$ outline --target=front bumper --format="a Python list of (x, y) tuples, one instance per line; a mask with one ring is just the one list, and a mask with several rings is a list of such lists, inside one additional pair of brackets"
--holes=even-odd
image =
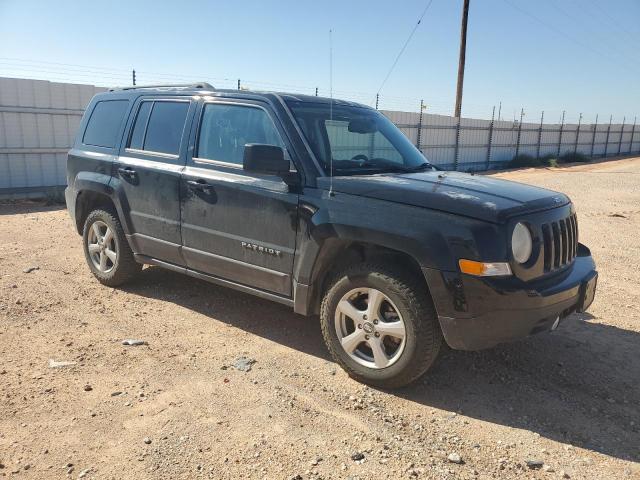
[(512, 277), (506, 278), (475, 277), (454, 272), (440, 272), (429, 269), (424, 270), (433, 298), (445, 340), (451, 348), (462, 350), (478, 350), (491, 347), (497, 344), (522, 338), (532, 334), (551, 329), (557, 318), (561, 319), (574, 312), (585, 310), (593, 297), (597, 275), (594, 262), (587, 247), (580, 245), (574, 263), (564, 271), (542, 280), (525, 282)]

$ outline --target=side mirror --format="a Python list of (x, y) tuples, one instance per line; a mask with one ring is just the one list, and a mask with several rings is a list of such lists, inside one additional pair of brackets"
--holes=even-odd
[(284, 157), (284, 153), (282, 148), (274, 145), (258, 144), (246, 144), (244, 148), (243, 167), (244, 171), (262, 174), (275, 175), (283, 177), (289, 173), (290, 163)]

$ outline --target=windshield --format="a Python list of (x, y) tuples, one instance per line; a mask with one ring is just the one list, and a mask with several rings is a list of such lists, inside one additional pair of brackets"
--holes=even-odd
[(423, 156), (394, 124), (378, 111), (363, 107), (339, 105), (333, 104), (332, 109), (328, 103), (317, 103), (290, 101), (288, 104), (314, 154), (328, 175), (332, 163), (334, 175), (345, 175), (379, 173), (387, 171), (410, 172), (432, 168)]

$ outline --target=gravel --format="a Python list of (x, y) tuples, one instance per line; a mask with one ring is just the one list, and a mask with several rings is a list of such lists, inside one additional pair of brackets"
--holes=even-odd
[[(477, 479), (640, 478), (638, 403), (640, 389), (640, 271), (634, 267), (640, 254), (640, 160), (557, 169), (501, 172), (499, 176), (567, 192), (575, 202), (580, 226), (580, 240), (591, 248), (600, 272), (597, 298), (588, 314), (575, 314), (562, 321), (557, 331), (481, 352), (457, 352), (444, 349), (431, 371), (414, 385), (397, 391), (375, 390), (352, 380), (327, 356), (317, 319), (298, 316), (287, 307), (154, 267), (145, 268), (137, 280), (118, 290), (100, 285), (89, 273), (79, 240), (65, 210), (31, 203), (0, 206), (0, 345), (2, 397), (0, 404), (0, 460), (8, 477), (15, 470), (20, 478), (55, 478), (93, 466), (86, 478), (209, 478), (214, 479), (359, 478)], [(247, 375), (233, 366), (240, 357), (260, 360)], [(122, 347), (122, 339), (145, 339), (152, 348)], [(37, 273), (23, 274), (24, 265), (41, 265)], [(78, 395), (87, 383), (100, 394)], [(525, 460), (543, 461), (541, 469), (530, 469)], [(52, 234), (64, 249), (50, 249)], [(455, 452), (464, 464), (451, 463), (449, 456)], [(38, 217), (37, 228), (26, 220), (27, 215)]]

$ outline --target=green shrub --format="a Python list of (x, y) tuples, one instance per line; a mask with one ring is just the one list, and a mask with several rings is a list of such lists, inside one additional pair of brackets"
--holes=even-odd
[(540, 159), (537, 159), (531, 155), (527, 154), (519, 154), (512, 159), (509, 163), (509, 168), (530, 167), (535, 167), (541, 165)]
[(566, 153), (562, 155), (559, 159), (561, 163), (588, 162), (591, 162), (591, 158), (581, 153), (577, 152), (576, 153), (570, 152), (572, 153)]
[(557, 156), (554, 154), (547, 154), (539, 158), (541, 164), (545, 166), (556, 167), (557, 167), (559, 162)]

